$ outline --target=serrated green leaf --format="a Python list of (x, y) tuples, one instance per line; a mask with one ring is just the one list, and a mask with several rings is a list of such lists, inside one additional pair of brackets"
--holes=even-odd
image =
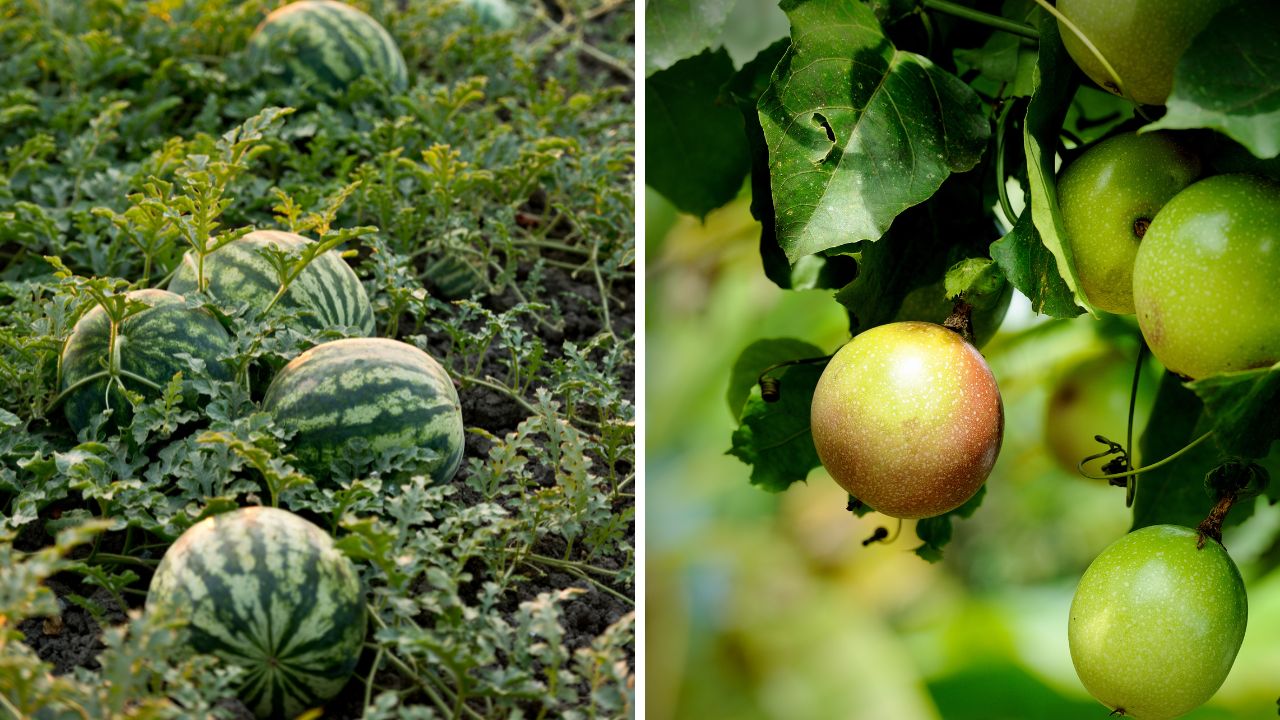
[(978, 97), (968, 86), (921, 55), (897, 50), (884, 35), (871, 9), (861, 3), (838, 0), (787, 0), (781, 5), (791, 21), (792, 44), (774, 71), (771, 84), (759, 101), (759, 116), (769, 148), (770, 175), (779, 244), (791, 260), (855, 242), (879, 239), (900, 212), (929, 198), (951, 173), (970, 169), (978, 162), (991, 129)]
[(743, 410), (739, 426), (732, 435), (732, 448), (727, 452), (752, 466), (751, 483), (773, 492), (785, 491), (793, 482), (805, 480), (809, 472), (821, 464), (810, 431), (810, 409), (814, 390), (823, 368), (807, 365), (790, 366), (779, 376), (781, 393), (777, 402), (765, 403), (758, 387), (753, 390)]
[(724, 49), (689, 57), (646, 79), (646, 98), (647, 144), (661, 150), (649, 154), (646, 160), (646, 183), (661, 193), (682, 211), (700, 217), (730, 201), (737, 195), (750, 168), (750, 160), (740, 112), (728, 98), (721, 98), (720, 90), (734, 74), (733, 63)]
[(1247, 147), (1255, 156), (1265, 159), (1280, 156), (1280, 53), (1277, 49), (1276, 30), (1280, 25), (1280, 5), (1273, 2), (1247, 2), (1232, 6), (1217, 14), (1193, 40), (1177, 65), (1165, 115), (1143, 130), (1206, 128), (1220, 131)]

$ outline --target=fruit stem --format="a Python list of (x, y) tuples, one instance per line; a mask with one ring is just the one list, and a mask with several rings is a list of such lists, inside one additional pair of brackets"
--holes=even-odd
[(1224, 494), (1217, 502), (1204, 521), (1197, 527), (1197, 531), (1200, 535), (1197, 541), (1197, 548), (1203, 548), (1205, 537), (1209, 537), (1221, 544), (1222, 538), (1221, 530), (1226, 516), (1237, 499), (1237, 492), (1233, 490)]
[(1039, 40), (1039, 33), (1035, 28), (1025, 24), (945, 0), (923, 0), (921, 4), (925, 8), (984, 25), (994, 29), (1035, 40)]
[(1114, 478), (1124, 478), (1137, 475), (1166, 465), (1197, 446), (1214, 434), (1212, 430), (1206, 432), (1185, 446), (1169, 456), (1153, 464), (1121, 473), (1098, 475), (1091, 475), (1082, 471), (1081, 475), (1086, 478), (1098, 480), (1110, 480)]
[(958, 334), (971, 345), (975, 344), (972, 326), (972, 305), (958, 295), (954, 302), (952, 314), (942, 323), (944, 327)]

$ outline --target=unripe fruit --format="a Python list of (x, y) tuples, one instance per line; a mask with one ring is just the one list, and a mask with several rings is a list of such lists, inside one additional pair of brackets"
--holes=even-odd
[(1247, 600), (1243, 582), (1233, 561), (1219, 543), (1206, 537), (1203, 548), (1197, 549), (1198, 533), (1188, 527), (1161, 525), (1139, 529), (1114, 542), (1094, 560), (1082, 577), (1071, 606), (1068, 634), (1072, 659), (1080, 679), (1090, 693), (1108, 707), (1139, 720), (1161, 720), (1182, 715), (1209, 700), (1227, 677), (1243, 638), (1247, 619)]
[(1135, 312), (1132, 288), (1133, 267), (1139, 246), (1152, 219), (1166, 203), (1195, 179), (1200, 170), (1200, 160), (1163, 133), (1136, 134), (1128, 133), (1111, 137), (1089, 148), (1063, 171), (1058, 184), (1058, 193), (1064, 226), (1082, 291), (1091, 304), (1104, 311), (1120, 314), (1131, 314)]
[(1139, 326), (1154, 355), (1173, 373), (1197, 379), (1215, 374), (1270, 366), (1280, 360), (1280, 216), (1280, 184), (1250, 175), (1221, 175), (1198, 181), (1169, 201), (1152, 222), (1135, 260), (1133, 288)]
[[(1232, 0), (1094, 0), (1058, 0), (1056, 8), (1081, 31), (1107, 60), (1123, 82), (1124, 95), (1141, 104), (1164, 105), (1171, 90), (1175, 67), (1192, 40), (1217, 12), (1231, 4)], [(1117, 95), (1122, 94), (1103, 65), (1074, 33), (1059, 21), (1059, 30), (1065, 47), (1082, 71), (1101, 87)]]
[(858, 335), (835, 354), (816, 385), (811, 412), (812, 436), (823, 466), (844, 489), (880, 513), (899, 518), (931, 517), (955, 509), (973, 496), (985, 481), (998, 455), (1003, 433), (1003, 407), (996, 381), (980, 352), (954, 332), (929, 322), (899, 322), (875, 327)]

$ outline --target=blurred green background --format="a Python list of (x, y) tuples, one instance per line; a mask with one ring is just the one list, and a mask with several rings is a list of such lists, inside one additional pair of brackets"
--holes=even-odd
[[(910, 552), (919, 544), (908, 521), (893, 544), (861, 545), (882, 524), (893, 534), (897, 522), (874, 514), (858, 519), (845, 510), (846, 496), (821, 470), (779, 495), (749, 485), (749, 468), (726, 453), (735, 424), (724, 398), (730, 369), (740, 350), (757, 338), (796, 337), (832, 351), (849, 338), (846, 319), (827, 291), (783, 292), (763, 277), (758, 252), (758, 229), (743, 197), (702, 221), (676, 213), (664, 199), (649, 190), (647, 205), (647, 515), (647, 705), (649, 718), (868, 718), (902, 720), (921, 718), (1106, 718), (1107, 710), (1088, 695), (1074, 674), (1066, 639), (1067, 610), (1078, 578), (1093, 556), (1130, 527), (1122, 490), (1075, 476), (1056, 464), (1045, 440), (1046, 403), (1055, 384), (1080, 361), (1117, 352), (1124, 370), (1090, 372), (1107, 391), (1078, 400), (1114, 416), (1108, 397), (1127, 393), (1136, 327), (1088, 317), (1059, 322), (1036, 317), (1018, 295), (998, 336), (983, 349), (1002, 388), (1007, 418), (1005, 441), (983, 505), (972, 519), (959, 521), (943, 562), (930, 566)], [(1280, 571), (1264, 571), (1280, 525), (1280, 508), (1262, 505), (1253, 519), (1223, 538), (1246, 578), (1250, 605), (1249, 629), (1231, 675), (1211, 702), (1187, 718), (1276, 718), (1280, 683)]]

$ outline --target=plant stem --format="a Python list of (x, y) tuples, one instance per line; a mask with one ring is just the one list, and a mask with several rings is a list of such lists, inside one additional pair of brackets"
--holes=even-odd
[(1110, 480), (1114, 478), (1124, 478), (1137, 475), (1166, 465), (1197, 446), (1214, 434), (1212, 430), (1206, 432), (1176, 452), (1156, 463), (1122, 473), (1094, 476), (1081, 471), (1082, 476), (1090, 479), (1101, 480)]
[(1031, 26), (945, 0), (922, 0), (923, 7), (984, 25), (994, 29), (1031, 39), (1039, 40), (1039, 32)]

